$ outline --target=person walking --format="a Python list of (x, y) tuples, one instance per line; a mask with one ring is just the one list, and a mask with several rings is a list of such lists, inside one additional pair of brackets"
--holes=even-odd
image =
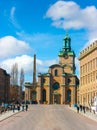
[(22, 111), (24, 111), (24, 104), (22, 104)]
[(77, 105), (77, 113), (79, 113), (79, 105)]
[(20, 111), (20, 104), (17, 104), (17, 110)]
[(85, 106), (83, 106), (83, 110), (84, 114), (86, 111), (85, 110)]
[(80, 103), (80, 110), (82, 113), (82, 105)]
[(28, 104), (26, 104), (26, 112), (28, 109)]
[(13, 104), (12, 107), (13, 112), (15, 112), (15, 104)]

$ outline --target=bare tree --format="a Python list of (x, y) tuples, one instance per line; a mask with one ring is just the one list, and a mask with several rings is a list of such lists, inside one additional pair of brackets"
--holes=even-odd
[(20, 100), (22, 100), (22, 92), (24, 85), (23, 86), (24, 82), (24, 70), (25, 69), (21, 68), (20, 73), (20, 81), (19, 94)]
[(11, 85), (18, 85), (18, 64), (16, 63), (12, 65), (11, 72), (11, 78), (10, 79)]

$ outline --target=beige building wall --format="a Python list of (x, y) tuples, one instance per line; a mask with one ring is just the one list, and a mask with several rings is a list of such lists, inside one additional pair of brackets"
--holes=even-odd
[(93, 102), (94, 96), (97, 95), (97, 41), (94, 42), (89, 46), (82, 51), (81, 50), (79, 59), (80, 63), (80, 80), (79, 95), (79, 100), (81, 104), (88, 106), (92, 104)]

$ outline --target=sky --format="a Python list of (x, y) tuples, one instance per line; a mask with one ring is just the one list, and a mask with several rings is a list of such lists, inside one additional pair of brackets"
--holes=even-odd
[(79, 77), (79, 63), (78, 58), (81, 50), (88, 46), (91, 43), (97, 39), (97, 4), (96, 0), (72, 0), (74, 1), (66, 0), (0, 0), (0, 67), (4, 69), (10, 74), (11, 70), (13, 64), (17, 63), (18, 65), (19, 73), (21, 68), (25, 69), (24, 70), (25, 76), (25, 82), (29, 82), (28, 81), (32, 82), (33, 70), (33, 58), (34, 54), (36, 54), (37, 60), (36, 59), (37, 67), (37, 73), (45, 73), (47, 72), (50, 65), (58, 63), (58, 54), (59, 52), (62, 48), (63, 43), (63, 39), (67, 32), (71, 39), (71, 46), (74, 51), (76, 55), (75, 61), (76, 65), (76, 73)]

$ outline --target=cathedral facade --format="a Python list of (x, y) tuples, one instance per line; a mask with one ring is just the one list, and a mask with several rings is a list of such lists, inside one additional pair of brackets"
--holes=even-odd
[[(35, 101), (36, 99), (38, 103), (53, 104), (76, 104), (77, 102), (77, 88), (79, 84), (79, 80), (76, 75), (75, 72), (76, 67), (75, 66), (75, 54), (73, 50), (71, 48), (71, 39), (67, 34), (64, 39), (64, 41), (62, 49), (59, 53), (58, 55), (59, 59), (59, 63), (58, 64), (54, 64), (50, 66), (49, 65), (48, 72), (43, 74), (41, 73), (38, 74), (38, 82), (37, 84), (36, 82), (36, 86), (32, 84), (32, 87), (27, 87), (27, 83), (25, 86), (26, 87), (25, 92), (25, 96), (26, 100), (33, 100), (32, 98), (33, 96)], [(35, 85), (35, 82), (33, 82), (34, 83)], [(33, 95), (34, 92), (34, 97)], [(36, 87), (33, 87), (34, 86)], [(28, 97), (30, 98), (27, 98)]]

